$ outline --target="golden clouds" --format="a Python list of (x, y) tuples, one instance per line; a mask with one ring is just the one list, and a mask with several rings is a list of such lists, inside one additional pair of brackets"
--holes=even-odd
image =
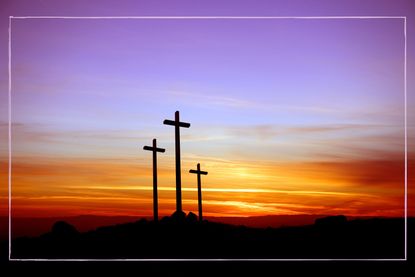
[[(345, 161), (339, 162), (246, 162), (206, 158), (205, 168), (209, 168), (209, 176), (203, 179), (203, 199), (205, 214), (219, 216), (241, 216), (275, 214), (336, 214), (341, 213), (349, 215), (387, 215), (401, 216), (403, 212), (403, 162), (398, 159)], [(59, 159), (47, 158), (25, 159), (20, 158), (13, 161), (12, 189), (13, 201), (13, 215), (36, 216), (91, 214), (148, 216), (152, 214), (152, 190), (151, 167), (134, 160), (100, 159)], [(159, 208), (161, 216), (174, 212), (175, 202), (174, 169), (162, 164), (159, 169)], [(183, 208), (188, 211), (197, 211), (197, 191), (194, 176), (183, 173)], [(194, 160), (188, 159), (183, 162), (183, 168), (193, 165)]]

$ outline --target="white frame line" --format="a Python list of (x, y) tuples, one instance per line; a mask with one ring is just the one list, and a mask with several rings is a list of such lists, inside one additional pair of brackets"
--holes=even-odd
[(12, 17), (9, 17), (9, 24), (8, 33), (9, 37), (8, 46), (8, 78), (8, 103), (9, 107), (8, 116), (9, 123), (8, 126), (8, 140), (9, 138), (8, 145), (9, 150), (8, 165), (8, 202), (8, 233), (9, 231), (8, 237), (9, 243), (8, 247), (9, 255), (9, 261), (11, 257), (11, 207), (12, 203), (11, 186), (12, 161), (11, 154), (12, 150), (11, 137), (11, 89), (12, 85), (11, 80), (12, 80), (11, 75), (11, 27)]
[[(103, 261), (191, 261), (407, 261), (407, 181), (407, 17), (405, 16), (9, 16), (8, 40), (8, 71), (9, 75), (8, 82), (8, 102), (9, 108), (8, 117), (9, 121), (8, 128), (9, 149), (8, 182), (8, 209), (9, 215), (8, 222), (9, 256), (8, 254), (9, 261)], [(231, 19), (235, 20), (244, 19), (260, 19), (264, 20), (275, 19), (299, 19), (303, 20), (316, 19), (403, 19), (404, 25), (404, 119), (404, 146), (405, 150), (404, 157), (405, 170), (404, 175), (404, 190), (405, 194), (404, 199), (404, 244), (404, 258), (380, 259), (320, 259), (251, 259), (158, 259), (41, 259), (29, 258), (25, 259), (11, 258), (11, 219), (12, 197), (11, 188), (12, 158), (11, 154), (12, 150), (11, 135), (11, 97), (12, 85), (11, 60), (12, 46), (11, 42), (12, 32), (12, 19), (73, 19), (77, 20), (90, 19), (141, 19), (145, 20), (164, 19), (182, 19), (186, 20), (193, 19)]]
[(406, 19), (406, 16), (10, 16), (11, 18), (16, 19)]
[(408, 188), (407, 187), (407, 135), (407, 20), (405, 16), (404, 21), (404, 146), (405, 150), (404, 157), (405, 168), (404, 177), (404, 187), (405, 185), (404, 192), (404, 209), (405, 231), (405, 236), (404, 255), (406, 261), (407, 259), (407, 219), (408, 215), (407, 206), (407, 201), (408, 197), (407, 192)]

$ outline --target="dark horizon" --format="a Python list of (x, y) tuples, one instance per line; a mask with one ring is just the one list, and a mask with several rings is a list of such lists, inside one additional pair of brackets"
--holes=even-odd
[[(80, 232), (70, 223), (63, 221), (55, 222), (48, 232), (36, 237), (22, 237), (13, 239), (11, 246), (11, 258), (16, 259), (28, 259), (35, 258), (58, 259), (62, 258), (73, 259), (99, 259), (118, 258), (129, 259), (133, 258), (172, 259), (197, 259), (201, 258), (244, 259), (302, 258), (313, 259), (319, 258), (342, 259), (402, 259), (405, 255), (404, 248), (404, 218), (394, 218), (348, 219), (342, 215), (319, 218), (311, 225), (274, 228), (254, 228), (206, 221), (200, 222), (195, 214), (191, 212), (184, 217), (168, 216), (156, 222), (143, 219), (133, 222), (102, 227), (86, 232)], [(410, 219), (409, 223), (412, 229), (415, 219)]]
[[(154, 220), (152, 215), (144, 216), (118, 216), (96, 215), (81, 214), (81, 215), (66, 216), (34, 217), (12, 217), (12, 238), (27, 236), (31, 237), (41, 235), (49, 231), (54, 223), (58, 221), (65, 221), (76, 227), (78, 231), (85, 232), (93, 230), (100, 227), (109, 226), (116, 224), (122, 224), (136, 221), (142, 219), (150, 221)], [(273, 228), (286, 227), (303, 226), (315, 224), (315, 219), (333, 216), (337, 216), (339, 214), (328, 214), (324, 215), (310, 214), (302, 215), (270, 215), (258, 216), (236, 217), (231, 216), (227, 217), (205, 216), (204, 219), (213, 222), (235, 225), (241, 225), (253, 228), (265, 228), (269, 227)], [(8, 240), (8, 216), (0, 216), (0, 240)], [(378, 218), (400, 218), (402, 217), (371, 216), (346, 216), (348, 220)], [(160, 219), (166, 217), (161, 215)]]

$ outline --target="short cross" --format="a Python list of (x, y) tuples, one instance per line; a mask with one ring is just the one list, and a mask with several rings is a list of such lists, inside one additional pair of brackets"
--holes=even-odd
[(191, 173), (197, 174), (198, 190), (198, 202), (199, 216), (199, 220), (201, 223), (203, 218), (202, 213), (202, 203), (201, 184), (201, 176), (199, 175), (207, 175), (208, 173), (208, 172), (200, 170), (200, 163), (198, 163), (197, 166), (197, 170), (194, 170), (192, 169), (188, 171)]

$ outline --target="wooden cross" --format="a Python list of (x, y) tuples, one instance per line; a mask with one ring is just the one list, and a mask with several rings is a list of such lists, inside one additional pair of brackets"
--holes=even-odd
[(153, 206), (154, 222), (158, 223), (158, 203), (157, 182), (157, 152), (165, 153), (165, 149), (161, 148), (157, 148), (157, 144), (156, 139), (153, 139), (153, 143), (152, 146), (144, 146), (143, 149), (145, 150), (152, 151), (153, 153)]
[(190, 123), (180, 122), (179, 113), (179, 111), (175, 111), (175, 119), (174, 121), (170, 120), (164, 120), (163, 124), (168, 125), (174, 126), (175, 128), (175, 150), (176, 172), (176, 211), (181, 212), (182, 212), (182, 208), (181, 187), (181, 168), (180, 147), (180, 127), (188, 128), (190, 127)]
[(201, 185), (201, 176), (199, 175), (207, 175), (208, 173), (208, 172), (200, 170), (200, 163), (198, 163), (197, 166), (197, 170), (189, 170), (190, 174), (191, 173), (197, 174), (198, 190), (198, 201), (199, 217), (199, 221), (202, 222), (202, 202)]

